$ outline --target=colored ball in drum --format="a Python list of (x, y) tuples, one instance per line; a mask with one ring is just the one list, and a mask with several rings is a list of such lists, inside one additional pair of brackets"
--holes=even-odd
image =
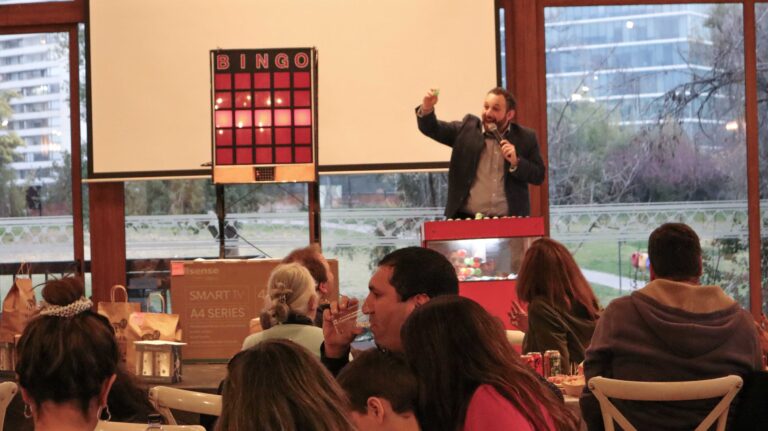
[(479, 268), (481, 265), (481, 263), (476, 261), (472, 265), (472, 267), (477, 268)]
[(466, 257), (466, 253), (467, 253), (465, 249), (458, 249), (456, 252), (457, 256), (461, 258), (462, 258)]
[(473, 258), (469, 257), (464, 259), (464, 263), (467, 265), (472, 265), (474, 262)]
[(483, 273), (481, 269), (479, 268), (475, 268), (473, 272), (475, 276), (482, 276)]

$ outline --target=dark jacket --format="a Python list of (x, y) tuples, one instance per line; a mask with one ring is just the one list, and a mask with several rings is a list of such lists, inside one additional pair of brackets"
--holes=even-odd
[[(462, 210), (475, 178), (480, 156), (485, 146), (481, 119), (468, 113), (462, 121), (446, 122), (437, 119), (434, 110), (431, 113), (417, 118), (419, 130), (427, 136), (445, 145), (453, 147), (449, 167), (448, 195), (445, 212), (446, 217), (453, 218)], [(535, 132), (512, 122), (504, 137), (515, 146), (519, 161), (516, 172), (509, 172), (510, 163), (504, 160), (504, 184), (509, 211), (508, 216), (529, 216), (530, 210), (528, 183), (538, 185), (543, 182), (545, 175), (545, 168), (540, 154)]]
[[(586, 354), (584, 373), (587, 380), (595, 376), (638, 381), (680, 381), (710, 379), (733, 374), (744, 377), (762, 366), (760, 346), (751, 316), (729, 297), (718, 286), (700, 286), (658, 278), (629, 296), (616, 299), (608, 306), (600, 318)], [(616, 406), (638, 430), (693, 430), (719, 400), (690, 401), (669, 403), (613, 400)], [(582, 413), (590, 431), (603, 429), (599, 405), (593, 394), (586, 388), (580, 399)]]
[(539, 299), (533, 299), (528, 307), (529, 325), (529, 331), (525, 336), (522, 349), (524, 353), (535, 352), (543, 353), (548, 350), (557, 350), (561, 353), (562, 374), (568, 374), (570, 363), (579, 363), (583, 361), (586, 348), (589, 344), (596, 325), (596, 320), (590, 318), (584, 306), (577, 305), (573, 311), (565, 311), (554, 307)]

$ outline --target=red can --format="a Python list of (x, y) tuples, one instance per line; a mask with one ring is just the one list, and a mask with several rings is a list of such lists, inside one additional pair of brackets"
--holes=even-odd
[(529, 354), (524, 354), (520, 356), (522, 362), (534, 369), (535, 369), (535, 367), (533, 361), (533, 357)]
[(542, 355), (540, 352), (530, 352), (529, 354), (532, 358), (532, 366), (536, 371), (540, 375), (544, 376), (543, 360)]

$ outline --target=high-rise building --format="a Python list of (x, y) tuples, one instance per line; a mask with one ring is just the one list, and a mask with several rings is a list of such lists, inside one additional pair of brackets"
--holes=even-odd
[[(713, 5), (701, 4), (678, 4), (674, 5), (644, 5), (547, 8), (545, 15), (547, 68), (547, 99), (550, 106), (569, 102), (584, 103), (597, 102), (615, 109), (620, 125), (637, 126), (658, 123), (664, 96), (670, 91), (712, 72), (713, 39), (707, 23), (713, 12)], [(684, 127), (709, 123), (716, 124), (721, 122), (713, 112), (697, 112), (701, 102), (690, 103), (685, 111), (676, 113), (676, 118)]]
[(10, 164), (17, 174), (15, 182), (20, 185), (37, 185), (52, 182), (51, 170), (55, 164), (62, 164), (70, 149), (70, 134), (68, 78), (68, 61), (66, 37), (56, 33), (22, 34), (0, 35), (0, 92), (10, 92), (15, 95), (9, 100), (13, 113), (1, 133), (13, 132), (24, 140), (24, 145), (16, 149), (22, 160)]

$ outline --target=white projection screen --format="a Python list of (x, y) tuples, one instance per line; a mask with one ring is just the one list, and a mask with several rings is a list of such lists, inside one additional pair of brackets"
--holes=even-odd
[(91, 134), (89, 150), (89, 178), (94, 180), (180, 177), (211, 174), (203, 165), (211, 161), (210, 50), (225, 49), (317, 47), (318, 56), (318, 159), (320, 172), (421, 168), (447, 166), (450, 149), (428, 139), (417, 131), (414, 110), (429, 88), (439, 88), (438, 118), (457, 121), (467, 113), (479, 114), (485, 92), (497, 83), (497, 51), (494, 0), (485, 0), (143, 0), (90, 0), (88, 25)]

